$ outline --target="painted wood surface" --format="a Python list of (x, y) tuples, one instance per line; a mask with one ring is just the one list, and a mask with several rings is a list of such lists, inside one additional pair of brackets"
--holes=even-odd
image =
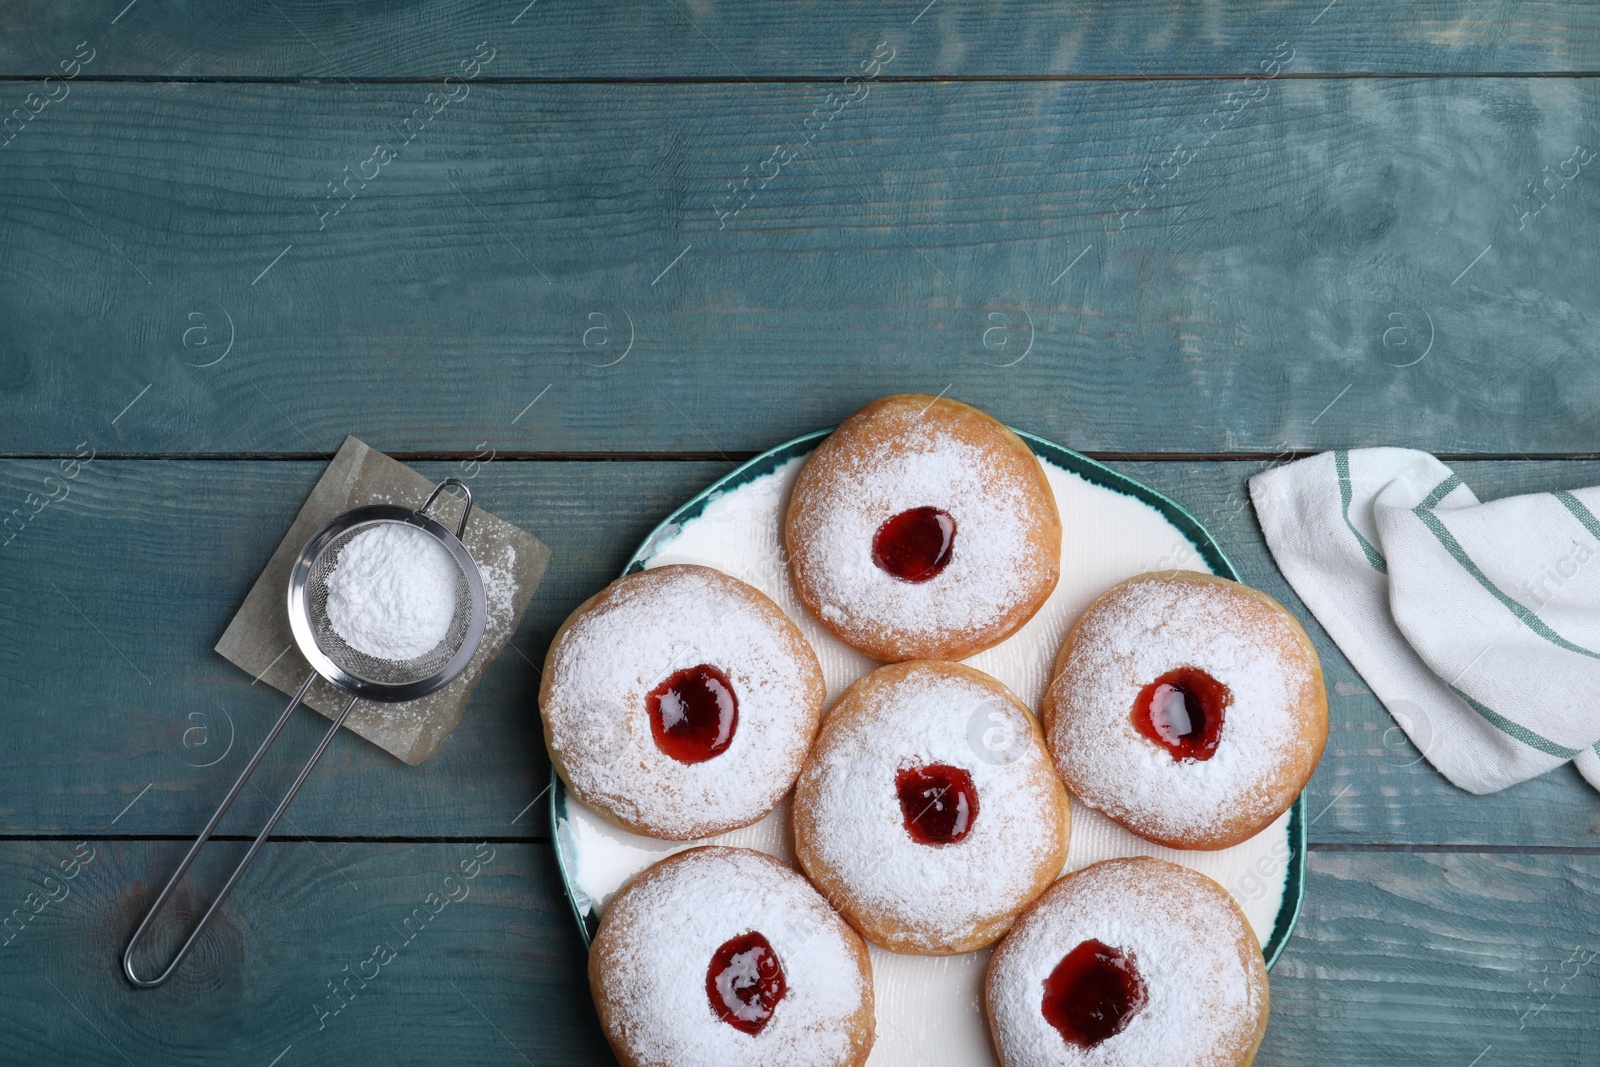
[[(1427, 765), (1289, 590), (1264, 551), (1242, 482), (1267, 462), (1322, 448), (1404, 443), (1446, 454), (1481, 496), (1600, 483), (1596, 437), (1600, 103), (1600, 8), (1497, 0), (1012, 4), (561, 0), (349, 5), (320, 0), (16, 2), (0, 20), (0, 515), (1, 704), (0, 899), (13, 909), (0, 937), (0, 1063), (606, 1063), (537, 799), (549, 775), (531, 699), (547, 639), (570, 608), (613, 576), (654, 521), (744, 456), (838, 419), (884, 391), (947, 391), (1019, 426), (1107, 459), (1176, 498), (1213, 530), (1244, 576), (1304, 617), (1327, 667), (1333, 730), (1310, 793), (1313, 845), (1305, 914), (1278, 968), (1263, 1064), (1590, 1064), (1600, 1040), (1600, 799), (1568, 768), (1485, 799), (1458, 792)], [(141, 910), (282, 702), (210, 652), (214, 641), (344, 434), (472, 482), (488, 508), (540, 535), (556, 552), (542, 590), (439, 757), (413, 770), (354, 737), (339, 737), (253, 873), (169, 989), (135, 995), (114, 960)], [(224, 831), (251, 833), (322, 727), (309, 713), (295, 721)], [(329, 989), (391, 938), (400, 951), (335, 1015)], [(242, 844), (209, 851), (181, 909), (191, 913)]]
[[(8, 1063), (145, 1064), (267, 1064), (281, 1054), (278, 1067), (344, 1062), (592, 1064), (610, 1062), (589, 1002), (581, 945), (563, 899), (548, 844), (276, 843), (269, 848), (170, 986), (136, 993), (121, 980), (114, 961), (153, 888), (182, 851), (180, 843), (106, 842), (89, 837), (84, 845), (68, 841), (0, 843), (0, 902), (19, 910), (0, 964), (7, 995), (0, 1007), (0, 1059)], [(1497, 1064), (1587, 1065), (1600, 1038), (1600, 1017), (1591, 1008), (1600, 993), (1600, 857), (1313, 852), (1305, 913), (1272, 978), (1273, 1016), (1258, 1064), (1267, 1067), (1398, 1062), (1463, 1067), (1492, 1044)], [(919, 1040), (910, 1033), (880, 1035), (881, 1041)]]
[[(328, 454), (351, 431), (383, 450), (742, 454), (836, 420), (883, 391), (943, 389), (1077, 449), (1218, 455), (1384, 443), (1499, 456), (1593, 453), (1600, 268), (1596, 82), (1585, 79), (1434, 78), (1257, 82), (861, 83), (855, 105), (839, 84), (477, 85), (446, 106), (430, 84), (80, 84), (0, 150), (0, 296), (0, 452), (62, 455), (80, 444), (126, 455)], [(381, 165), (375, 143), (400, 152)]]
[(1600, 70), (1600, 17), (1591, 5), (1505, 0), (1429, 0), (1401, 5), (1319, 0), (1184, 3), (1162, 0), (959, 4), (911, 0), (887, 5), (769, 0), (675, 0), (670, 5), (557, 0), (349, 5), (330, 0), (245, 0), (224, 6), (169, 0), (137, 0), (136, 7), (80, 1), (21, 0), (7, 7), (12, 29), (0, 43), (0, 73), (45, 76), (83, 39), (98, 51), (88, 70), (97, 76), (281, 78), (443, 77), (481, 40), (492, 40), (507, 56), (496, 76), (531, 78), (842, 77), (880, 40), (890, 40), (905, 58), (898, 73), (919, 76), (1165, 76), (1257, 73), (1266, 49), (1285, 39), (1298, 51), (1297, 66), (1312, 72), (1560, 72)]
[[(95, 461), (0, 554), (0, 679), (17, 697), (7, 745), (0, 747), (0, 776), (14, 784), (4, 792), (0, 833), (12, 836), (105, 832), (183, 836), (197, 831), (283, 703), (210, 650), (323, 468), (317, 461)], [(538, 534), (555, 552), (549, 571), (511, 647), (485, 675), (458, 730), (434, 760), (411, 769), (353, 735), (337, 739), (279, 831), (284, 837), (544, 837), (543, 810), (523, 811), (549, 780), (533, 699), (547, 641), (570, 610), (617, 574), (633, 549), (664, 514), (729, 468), (720, 462), (466, 462), (417, 464), (430, 477), (468, 476), (482, 506)], [(1450, 786), (1423, 759), (1283, 581), (1267, 555), (1243, 488), (1260, 463), (1129, 462), (1122, 466), (1187, 506), (1215, 534), (1245, 580), (1281, 599), (1304, 619), (1325, 663), (1332, 716), (1329, 747), (1310, 789), (1312, 841), (1347, 844), (1600, 847), (1600, 797), (1567, 768), (1493, 796), (1475, 798)], [(1600, 462), (1486, 462), (1459, 463), (1457, 469), (1484, 497), (1600, 483)], [(223, 832), (253, 833), (324, 727), (308, 712), (295, 720), (251, 791), (244, 793)], [(0, 462), (0, 493), (19, 502), (60, 468), (43, 460)]]
[[(76, 854), (93, 856), (72, 881), (63, 880), (78, 841), (0, 844), (0, 898), (13, 913), (12, 940), (0, 953), (7, 994), (0, 1006), (0, 1061), (10, 1064), (267, 1065), (281, 1054), (277, 1067), (341, 1063), (589, 1064), (607, 1062), (584, 978), (582, 947), (562, 895), (549, 846), (493, 844), (276, 844), (270, 845), (170, 983), (153, 991), (134, 991), (120, 975), (119, 955), (157, 888), (183, 852), (180, 843), (90, 841)], [(174, 942), (185, 929), (176, 910), (156, 931)], [(213, 889), (226, 875), (222, 863), (211, 863), (197, 884)], [(192, 895), (178, 901), (189, 916), (207, 900)]]

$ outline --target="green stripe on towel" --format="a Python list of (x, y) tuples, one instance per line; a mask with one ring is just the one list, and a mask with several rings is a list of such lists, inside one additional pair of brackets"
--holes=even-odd
[[(1481, 716), (1504, 733), (1530, 747), (1562, 759), (1572, 759), (1581, 750), (1565, 748), (1535, 733), (1495, 712), (1452, 685), (1451, 690)], [(1600, 742), (1596, 749), (1600, 752)]]
[(1349, 511), (1353, 497), (1353, 492), (1350, 475), (1349, 454), (1347, 450), (1336, 450), (1334, 454), (1341, 499), (1343, 521), (1361, 547), (1370, 565), (1379, 572), (1387, 575), (1387, 564), (1383, 556), (1352, 524), (1349, 517)]
[(1425, 509), (1433, 509), (1447, 495), (1462, 484), (1460, 477), (1453, 473), (1437, 485), (1417, 507)]
[(1564, 490), (1557, 490), (1554, 495), (1594, 537), (1600, 538), (1600, 522), (1571, 492)]
[(1558, 647), (1591, 658), (1600, 659), (1600, 654), (1569, 641), (1557, 634), (1535, 613), (1500, 590), (1475, 564), (1434, 513), (1420, 505), (1412, 511), (1434, 535), (1449, 553), (1484, 589), (1488, 591), (1531, 630)]

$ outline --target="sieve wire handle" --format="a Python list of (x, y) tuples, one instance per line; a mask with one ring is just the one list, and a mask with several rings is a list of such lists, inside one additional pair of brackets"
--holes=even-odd
[(141, 978), (135, 972), (132, 957), (153, 921), (220, 822), (309, 689), (317, 675), (313, 671), (307, 677), (197, 838), (131, 937), (122, 956), (122, 967), (127, 980), (136, 988), (152, 988), (162, 985), (170, 978), (249, 866), (346, 719), (358, 698), (351, 696), (244, 856), (166, 968), (154, 978)]
[(465, 498), (465, 505), (459, 521), (455, 536), (458, 541), (462, 540), (469, 516), (473, 507), (473, 498), (470, 488), (461, 480), (451, 477), (442, 481), (435, 486), (418, 512), (425, 515), (435, 499), (446, 486), (453, 486), (460, 489)]

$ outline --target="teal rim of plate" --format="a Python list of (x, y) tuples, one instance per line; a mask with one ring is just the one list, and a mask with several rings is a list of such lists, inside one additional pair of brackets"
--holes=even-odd
[[(1210, 533), (1187, 509), (1158, 491), (1102, 463), (1033, 434), (1014, 430), (1041, 458), (1096, 485), (1130, 496), (1153, 508), (1182, 533), (1216, 575), (1238, 582), (1238, 573)], [(832, 431), (831, 427), (794, 438), (746, 461), (681, 505), (651, 531), (623, 569), (623, 576), (642, 571), (649, 559), (674, 538), (684, 524), (700, 516), (709, 505), (729, 492), (777, 470), (792, 460), (812, 452)], [(1262, 949), (1267, 969), (1271, 969), (1285, 949), (1303, 907), (1307, 862), (1306, 798), (1303, 792), (1292, 807), (1288, 829), (1289, 854), (1282, 900), (1271, 933)], [(566, 788), (552, 768), (549, 809), (552, 842), (569, 907), (586, 946), (590, 944), (599, 925), (592, 908), (587, 914), (580, 908), (561, 831), (568, 798)]]

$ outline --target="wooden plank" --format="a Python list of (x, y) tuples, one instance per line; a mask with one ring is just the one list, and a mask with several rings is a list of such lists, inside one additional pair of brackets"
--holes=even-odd
[(1272, 1018), (1258, 1063), (1278, 1067), (1412, 1063), (1465, 1067), (1478, 1057), (1485, 1063), (1588, 1063), (1600, 1036), (1600, 942), (1595, 933), (1600, 904), (1600, 858), (1593, 856), (1313, 853), (1304, 911), (1293, 939), (1271, 975)]
[(690, 4), (469, 2), (350, 7), (325, 0), (239, 2), (224, 9), (149, 0), (117, 16), (120, 5), (29, 0), (12, 6), (9, 21), (17, 28), (0, 43), (0, 71), (39, 75), (52, 73), (80, 40), (89, 39), (98, 53), (88, 69), (96, 75), (220, 77), (442, 77), (484, 39), (500, 49), (493, 72), (507, 77), (843, 77), (882, 40), (893, 42), (899, 73), (922, 76), (1113, 75), (1254, 73), (1279, 41), (1293, 42), (1297, 69), (1316, 72), (1592, 71), (1600, 67), (1600, 22), (1590, 5), (1499, 0), (1430, 0), (1401, 7), (1300, 2), (1186, 4), (1157, 0), (1120, 4), (1095, 0), (1067, 5), (1031, 0), (998, 8), (914, 1), (871, 10), (843, 2), (715, 2)]
[[(139, 1064), (268, 1063), (281, 1054), (277, 1067), (330, 1062), (609, 1064), (587, 995), (582, 952), (546, 845), (499, 845), (472, 880), (458, 866), (477, 851), (472, 844), (272, 844), (168, 987), (136, 993), (124, 983), (115, 963), (132, 925), (181, 849), (176, 843), (90, 842), (94, 857), (70, 883), (60, 880), (73, 843), (55, 841), (0, 844), (0, 900), (27, 912), (42, 907), (0, 955), (0, 976), (8, 993), (0, 1007), (0, 1060), (17, 1063)], [(1268, 1067), (1423, 1063), (1462, 1067), (1493, 1044), (1497, 1062), (1579, 1064), (1600, 1037), (1599, 857), (1314, 853), (1303, 918), (1272, 978), (1273, 1016), (1258, 1064)], [(327, 984), (377, 970), (364, 987), (352, 979), (339, 1014)], [(422, 922), (429, 893), (463, 898)], [(395, 952), (387, 966), (363, 966), (380, 943)]]
[[(1590, 324), (1600, 311), (1600, 195), (1573, 153), (1600, 149), (1595, 80), (1527, 79), (1263, 81), (1256, 102), (1217, 82), (877, 84), (866, 99), (800, 133), (829, 85), (482, 85), (429, 121), (394, 161), (332, 194), (433, 90), (429, 85), (82, 84), (0, 153), (0, 314), (11, 328), (0, 358), (0, 454), (69, 454), (79, 442), (131, 455), (330, 453), (349, 431), (387, 450), (744, 453), (825, 424), (884, 391), (944, 389), (1081, 450), (1220, 454), (1382, 443), (1503, 456), (1592, 452), (1600, 385)], [(730, 194), (729, 180), (772, 171), (773, 142), (813, 138), (763, 192)], [(1550, 204), (1537, 214), (1529, 183), (1543, 178)]]
[[(74, 480), (67, 500), (47, 508), (0, 555), (0, 680), (7, 688), (0, 776), (13, 783), (0, 810), (0, 834), (193, 834), (227, 788), (283, 702), (215, 655), (212, 646), (322, 468), (317, 462), (95, 461)], [(549, 780), (533, 699), (546, 643), (565, 614), (613, 576), (656, 521), (728, 468), (718, 462), (494, 462), (482, 465), (419, 463), (428, 476), (469, 475), (482, 505), (534, 532), (552, 546), (555, 558), (512, 646), (485, 676), (457, 732), (433, 761), (408, 769), (358, 737), (339, 737), (288, 815), (284, 836), (544, 836), (543, 808), (522, 812)], [(1567, 768), (1493, 796), (1477, 798), (1456, 790), (1424, 762), (1278, 575), (1260, 540), (1242, 481), (1259, 463), (1126, 463), (1126, 468), (1192, 509), (1216, 534), (1246, 580), (1283, 600), (1304, 619), (1325, 661), (1332, 712), (1330, 745), (1309, 791), (1313, 841), (1335, 843), (1591, 846), (1600, 830), (1600, 797)], [(1600, 463), (1474, 462), (1457, 468), (1484, 495), (1600, 483)], [(323, 726), (308, 712), (293, 722), (260, 777), (261, 791), (247, 790), (224, 832), (253, 833)], [(41, 461), (0, 462), (0, 498), (19, 504), (53, 469)]]

